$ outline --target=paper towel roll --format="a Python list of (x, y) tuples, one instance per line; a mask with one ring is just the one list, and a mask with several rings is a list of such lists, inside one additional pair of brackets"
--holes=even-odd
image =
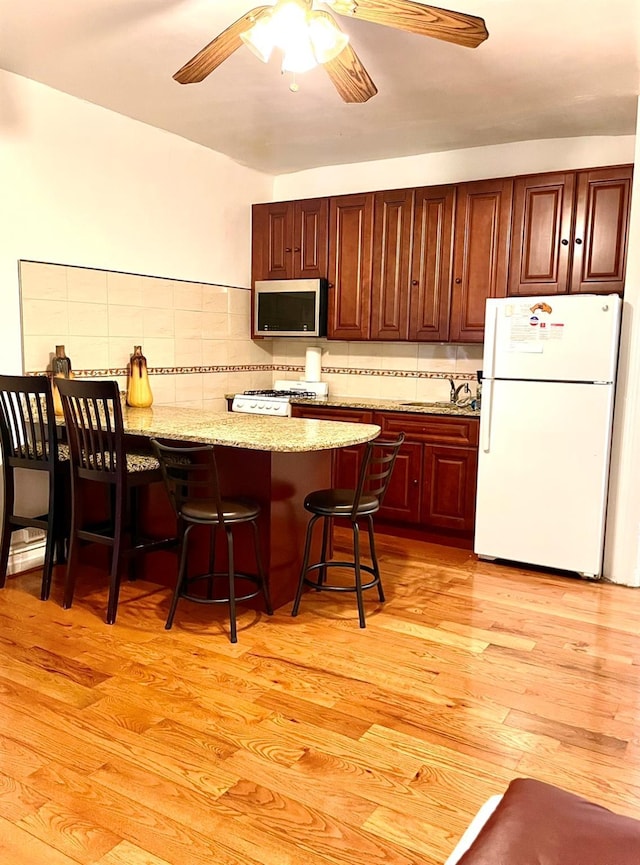
[(311, 382), (319, 382), (321, 379), (321, 361), (322, 349), (319, 347), (309, 347), (306, 349), (305, 364), (305, 380)]

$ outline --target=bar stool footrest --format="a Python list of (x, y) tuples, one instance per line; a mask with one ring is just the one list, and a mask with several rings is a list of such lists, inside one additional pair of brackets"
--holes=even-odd
[[(303, 583), (308, 586), (319, 591), (352, 592), (357, 592), (358, 588), (354, 585), (350, 586), (333, 585), (309, 579), (307, 576), (303, 576)], [(349, 568), (355, 571), (355, 563), (347, 561), (331, 561), (318, 563), (311, 565), (306, 568), (305, 574), (310, 571), (335, 567)], [(380, 585), (380, 577), (370, 565), (360, 564), (360, 570), (369, 573), (375, 578), (370, 581), (361, 585), (361, 590), (366, 590)]]
[[(200, 582), (218, 579), (228, 581), (229, 576), (227, 571), (200, 574), (186, 578), (180, 591), (179, 597), (196, 603), (209, 604), (228, 604), (230, 600), (229, 596), (221, 598), (209, 598), (193, 595), (188, 593), (188, 587), (192, 584)], [(256, 590), (242, 595), (236, 595), (234, 599), (236, 603), (251, 599), (263, 593), (260, 579), (257, 575), (240, 572), (234, 572), (234, 579), (239, 579), (251, 582), (257, 586)]]

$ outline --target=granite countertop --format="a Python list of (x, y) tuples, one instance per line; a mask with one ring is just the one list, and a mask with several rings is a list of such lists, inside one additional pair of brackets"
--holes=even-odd
[[(480, 417), (480, 409), (475, 409), (470, 406), (458, 406), (449, 402), (441, 401), (434, 401), (377, 399), (368, 397), (332, 396), (325, 398), (308, 398), (293, 396), (290, 401), (294, 405), (305, 405), (319, 407), (352, 408), (367, 409), (375, 411), (390, 411), (457, 416)], [(226, 394), (227, 399), (233, 399), (235, 394)]]
[(125, 407), (123, 413), (126, 432), (150, 438), (154, 437), (267, 451), (288, 452), (303, 452), (324, 450), (364, 443), (376, 437), (381, 429), (378, 425), (255, 415), (236, 413), (216, 413), (203, 409), (196, 409), (167, 406), (154, 406), (149, 408), (137, 408)]
[(480, 409), (475, 409), (470, 406), (458, 406), (449, 402), (406, 400), (379, 399), (364, 397), (336, 396), (329, 396), (328, 398), (320, 399), (291, 397), (292, 404), (301, 405), (368, 409), (376, 411), (390, 411), (474, 417), (480, 417)]

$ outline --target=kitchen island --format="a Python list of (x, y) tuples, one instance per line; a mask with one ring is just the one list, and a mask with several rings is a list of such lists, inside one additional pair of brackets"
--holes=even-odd
[[(221, 485), (224, 495), (252, 498), (261, 505), (261, 514), (258, 522), (264, 564), (269, 576), (273, 606), (278, 607), (293, 599), (298, 579), (308, 515), (303, 506), (304, 498), (310, 491), (331, 486), (332, 453), (334, 449), (362, 444), (375, 438), (380, 431), (379, 425), (238, 414), (211, 413), (205, 410), (165, 406), (156, 406), (146, 409), (124, 408), (123, 414), (126, 433), (136, 446), (147, 446), (150, 437), (174, 445), (215, 444)], [(143, 503), (143, 524), (151, 535), (161, 537), (174, 533), (175, 520), (163, 487), (157, 484), (150, 487)], [(170, 586), (175, 584), (177, 565), (175, 553), (163, 551), (147, 555), (144, 566), (144, 578)], [(235, 527), (237, 570), (254, 570), (252, 546), (246, 524)], [(204, 530), (198, 542), (194, 543), (190, 565), (194, 570), (205, 569), (208, 553)]]

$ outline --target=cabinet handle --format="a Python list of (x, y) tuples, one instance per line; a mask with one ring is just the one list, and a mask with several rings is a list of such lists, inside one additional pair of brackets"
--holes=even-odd
[(567, 246), (569, 242), (567, 239), (562, 239), (561, 243), (563, 244), (561, 245)]
[(294, 252), (299, 253), (301, 250), (301, 248), (299, 247), (295, 247), (294, 250)]
[(285, 247), (285, 252), (288, 253), (289, 253), (293, 250), (289, 247), (287, 247), (286, 249)]
[(419, 283), (419, 281), (417, 280), (412, 280), (411, 284), (414, 286), (417, 286)]
[(330, 282), (328, 284), (328, 288), (335, 288), (334, 283)]
[(418, 484), (418, 479), (413, 479), (412, 481), (412, 485), (417, 486)]
[(580, 238), (576, 238), (575, 242), (577, 245), (581, 245), (582, 243), (582, 239)]
[(457, 284), (461, 284), (462, 280), (460, 277), (458, 277), (455, 279), (455, 283)]

